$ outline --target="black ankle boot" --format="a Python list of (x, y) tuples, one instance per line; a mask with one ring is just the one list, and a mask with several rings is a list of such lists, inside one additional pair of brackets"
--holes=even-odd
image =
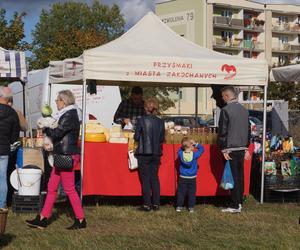
[(35, 219), (31, 220), (26, 220), (27, 225), (31, 227), (42, 229), (46, 228), (48, 224), (48, 222), (47, 218), (45, 218), (41, 219), (40, 215), (37, 215)]
[(152, 207), (153, 211), (158, 211), (160, 209), (159, 205), (153, 205)]
[(75, 221), (73, 225), (67, 228), (69, 230), (75, 230), (82, 229), (86, 228), (87, 224), (85, 219), (84, 218), (82, 222), (79, 221), (79, 219), (75, 219)]

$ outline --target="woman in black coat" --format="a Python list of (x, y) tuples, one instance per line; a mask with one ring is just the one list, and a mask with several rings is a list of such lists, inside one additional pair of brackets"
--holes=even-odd
[[(77, 109), (75, 105), (75, 98), (71, 91), (67, 90), (59, 91), (56, 101), (55, 99), (58, 110), (56, 117), (58, 121), (58, 127), (53, 129), (49, 128), (44, 129), (45, 134), (52, 139), (53, 145), (53, 154), (60, 156), (71, 156), (73, 160), (73, 167), (77, 161), (78, 162), (80, 158), (79, 153), (78, 142), (80, 127), (80, 123)], [(62, 183), (63, 188), (69, 199), (75, 214), (75, 223), (67, 229), (82, 229), (86, 227), (86, 222), (84, 213), (79, 196), (75, 189), (75, 180), (74, 167), (70, 169), (58, 168), (54, 159), (54, 164), (48, 184), (48, 192), (44, 206), (40, 214), (33, 220), (26, 220), (27, 224), (32, 227), (45, 228), (48, 224), (49, 219), (51, 215), (53, 206), (56, 199), (59, 184)]]
[[(141, 208), (143, 211), (158, 210), (160, 203), (160, 186), (158, 174), (159, 167), (160, 163), (160, 159), (162, 154), (162, 144), (165, 138), (165, 128), (164, 123), (161, 119), (156, 116), (158, 111), (158, 104), (157, 100), (153, 99), (148, 99), (145, 103), (145, 110), (146, 114), (138, 120), (137, 124), (134, 138), (138, 145), (135, 154), (137, 158), (139, 169), (138, 167), (141, 182), (143, 199), (143, 205)], [(152, 203), (151, 200), (151, 192), (152, 194)]]

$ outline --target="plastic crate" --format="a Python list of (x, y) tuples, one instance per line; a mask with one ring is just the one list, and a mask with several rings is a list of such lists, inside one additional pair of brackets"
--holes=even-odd
[(39, 213), (41, 210), (43, 206), (46, 193), (41, 193), (40, 195), (36, 196), (22, 196), (17, 194), (19, 193), (15, 193), (13, 194), (12, 203), (12, 209), (14, 213)]

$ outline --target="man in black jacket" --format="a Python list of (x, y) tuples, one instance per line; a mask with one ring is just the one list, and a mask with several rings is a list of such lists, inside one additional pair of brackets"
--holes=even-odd
[(248, 149), (250, 139), (249, 136), (249, 118), (248, 112), (237, 100), (237, 94), (234, 88), (229, 86), (222, 89), (222, 95), (223, 99), (227, 105), (221, 109), (219, 124), (218, 139), (224, 158), (230, 161), (231, 170), (234, 181), (234, 187), (231, 191), (231, 195), (233, 206), (222, 210), (222, 212), (236, 213), (240, 213), (242, 208), (243, 195), (244, 191), (244, 159), (249, 160), (250, 156)]
[(0, 86), (0, 91), (0, 209), (4, 209), (6, 207), (7, 189), (7, 171), (8, 161), (10, 153), (10, 145), (17, 141), (19, 138), (20, 127), (19, 123), (19, 119), (17, 114), (15, 110), (8, 105), (9, 99), (11, 98), (12, 94), (11, 90), (7, 87)]

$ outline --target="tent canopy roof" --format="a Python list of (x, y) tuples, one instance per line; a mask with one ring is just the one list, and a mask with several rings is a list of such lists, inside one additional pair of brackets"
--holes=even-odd
[(284, 82), (300, 82), (300, 64), (295, 64), (297, 65), (284, 66), (286, 67), (273, 68), (270, 73), (270, 79), (271, 81)]
[(242, 85), (266, 85), (268, 77), (268, 67), (265, 60), (256, 60), (237, 57), (220, 53), (201, 47), (182, 37), (173, 31), (166, 25), (153, 13), (151, 11), (127, 32), (117, 39), (102, 46), (84, 51), (83, 56), (83, 78), (91, 80), (96, 80), (102, 84), (124, 85), (120, 82), (135, 82), (132, 84), (169, 86), (173, 85), (186, 86), (191, 86), (207, 84)]
[(8, 50), (4, 49), (0, 47), (0, 78), (5, 78), (11, 80), (15, 80), (19, 79), (25, 82), (27, 75), (26, 62), (25, 53), (20, 51)]

